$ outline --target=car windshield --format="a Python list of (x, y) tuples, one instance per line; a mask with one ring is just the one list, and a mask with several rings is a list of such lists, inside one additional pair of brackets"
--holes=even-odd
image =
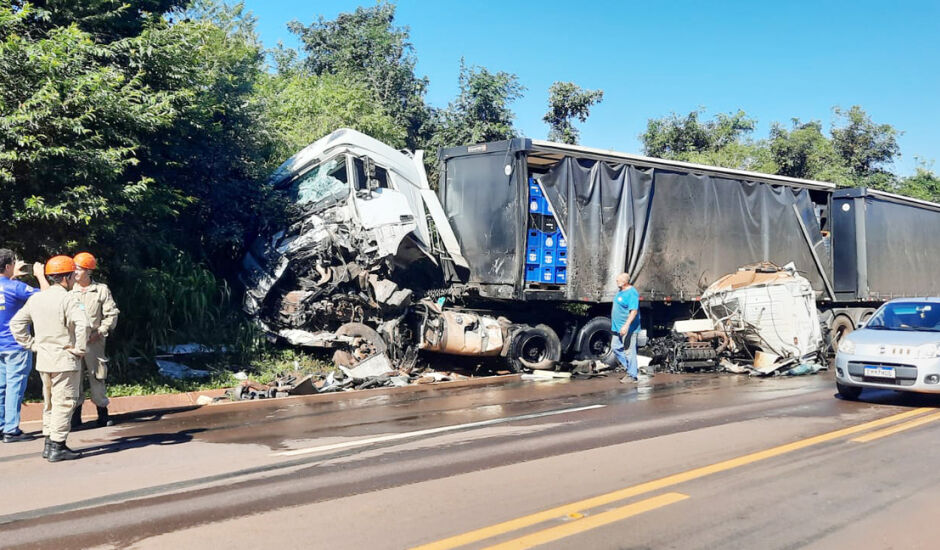
[(940, 303), (920, 302), (899, 302), (885, 304), (865, 325), (866, 329), (881, 330), (914, 331), (940, 332)]
[(345, 157), (341, 156), (323, 163), (296, 179), (291, 185), (291, 200), (298, 205), (314, 204), (313, 205), (323, 204), (346, 197), (350, 191), (347, 175)]

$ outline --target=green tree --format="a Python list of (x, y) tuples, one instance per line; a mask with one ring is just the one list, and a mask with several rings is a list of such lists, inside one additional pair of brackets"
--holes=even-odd
[(793, 119), (789, 130), (778, 123), (773, 124), (770, 131), (769, 144), (771, 154), (776, 167), (776, 173), (785, 176), (831, 182), (841, 186), (849, 186), (855, 184), (852, 174), (842, 158), (836, 151), (831, 140), (824, 135), (822, 123), (818, 121), (802, 122), (798, 119)]
[(115, 231), (115, 224), (107, 222), (145, 199), (164, 201), (160, 208), (172, 208), (173, 199), (155, 196), (151, 191), (153, 180), (139, 173), (131, 174), (132, 168), (139, 163), (140, 135), (156, 134), (169, 128), (174, 119), (173, 94), (151, 88), (140, 73), (120, 63), (141, 49), (140, 39), (127, 39), (103, 47), (76, 24), (46, 28), (50, 13), (26, 3), (16, 8), (0, 7), (0, 179), (4, 186), (0, 214), (7, 222), (5, 240), (33, 255), (44, 255), (79, 242), (86, 243), (103, 233)]
[(406, 145), (413, 149), (427, 139), (430, 113), (424, 101), (428, 80), (415, 75), (416, 58), (407, 27), (395, 26), (395, 6), (387, 1), (368, 8), (359, 7), (352, 13), (340, 13), (335, 20), (326, 20), (322, 16), (308, 27), (297, 21), (289, 23), (289, 29), (300, 37), (306, 56), (302, 64), (313, 75), (343, 75), (368, 87), (379, 102), (398, 124), (406, 130)]
[[(212, 265), (218, 274), (232, 268), (255, 224), (278, 206), (262, 183), (270, 168), (271, 140), (254, 87), (263, 70), (263, 52), (252, 31), (253, 22), (234, 7), (203, 1), (184, 12), (144, 13), (133, 7), (178, 5), (172, 2), (138, 2), (125, 6), (106, 1), (77, 3), (44, 1), (42, 9), (28, 3), (0, 6), (0, 185), (0, 214), (6, 221), (0, 238), (33, 259), (90, 248), (103, 259), (104, 272), (120, 300), (138, 301), (134, 291), (142, 277), (176, 268), (205, 273), (204, 265)], [(154, 346), (133, 344), (150, 328), (122, 323), (120, 343), (151, 353)], [(177, 323), (191, 322), (208, 310), (195, 300), (179, 307)], [(164, 327), (167, 340), (181, 334), (175, 329)]]
[(892, 125), (874, 123), (869, 116), (861, 107), (856, 105), (845, 111), (838, 107), (834, 108), (835, 121), (832, 130), (832, 143), (835, 150), (842, 158), (854, 177), (856, 184), (888, 189), (895, 185), (897, 179), (887, 168), (900, 154), (900, 149), (896, 139), (899, 133)]
[(921, 162), (914, 174), (905, 178), (901, 179), (894, 191), (900, 194), (929, 201), (940, 202), (940, 177), (931, 168), (928, 164)]
[(515, 136), (516, 132), (513, 125), (514, 115), (510, 107), (511, 103), (522, 96), (525, 89), (520, 83), (516, 75), (501, 71), (495, 73), (478, 66), (468, 67), (462, 58), (460, 62), (459, 85), (460, 91), (457, 98), (443, 111), (438, 113), (439, 126), (435, 136), (434, 144), (441, 146), (451, 146), (509, 139)]
[(572, 119), (577, 118), (580, 122), (585, 122), (590, 113), (591, 107), (602, 101), (604, 92), (600, 90), (585, 90), (571, 82), (554, 82), (549, 89), (549, 109), (542, 120), (550, 125), (549, 140), (570, 144), (578, 144), (579, 132), (572, 124)]
[(353, 128), (395, 147), (405, 147), (406, 131), (379, 105), (374, 102), (372, 93), (365, 85), (344, 75), (327, 74), (316, 76), (296, 71), (264, 76), (258, 90), (275, 142), (274, 157), (283, 161), (314, 141), (341, 127)]
[(687, 160), (691, 154), (715, 152), (729, 145), (740, 142), (754, 130), (757, 122), (742, 111), (728, 114), (720, 113), (711, 120), (703, 122), (698, 119), (705, 110), (699, 109), (683, 117), (674, 113), (664, 118), (648, 120), (646, 131), (640, 136), (645, 154), (655, 157), (682, 160)]

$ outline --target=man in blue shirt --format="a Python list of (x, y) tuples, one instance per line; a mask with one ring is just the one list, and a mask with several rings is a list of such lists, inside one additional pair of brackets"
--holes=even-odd
[[(8, 249), (0, 249), (0, 426), (3, 432), (3, 442), (8, 443), (26, 439), (19, 427), (21, 403), (26, 389), (28, 375), (32, 367), (32, 353), (21, 346), (13, 339), (9, 324), (11, 319), (23, 306), (28, 298), (39, 290), (14, 279), (23, 275), (24, 262), (16, 260), (14, 253)], [(33, 266), (34, 274), (44, 288), (48, 285), (43, 272), (43, 265), (38, 263)]]
[[(639, 298), (638, 290), (630, 284), (630, 277), (628, 273), (622, 273), (616, 277), (616, 284), (620, 291), (614, 297), (611, 314), (612, 348), (614, 353), (618, 360), (626, 369), (627, 374), (621, 380), (622, 384), (632, 380), (636, 382), (638, 378), (637, 351), (637, 337), (640, 329)], [(624, 345), (626, 341), (628, 345), (626, 350)]]

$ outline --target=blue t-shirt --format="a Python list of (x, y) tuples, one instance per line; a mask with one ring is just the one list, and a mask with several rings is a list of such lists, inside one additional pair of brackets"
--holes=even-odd
[(23, 306), (28, 298), (40, 290), (32, 287), (20, 281), (10, 279), (0, 274), (0, 351), (18, 351), (24, 349), (13, 339), (9, 324), (11, 319)]
[(633, 310), (637, 312), (631, 324), (628, 334), (640, 329), (639, 294), (635, 287), (631, 287), (621, 291), (615, 295), (612, 308), (611, 319), (611, 330), (617, 334), (629, 316), (629, 312)]

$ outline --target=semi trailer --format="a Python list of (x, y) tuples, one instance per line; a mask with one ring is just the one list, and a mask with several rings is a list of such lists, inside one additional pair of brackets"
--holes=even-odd
[[(936, 294), (931, 275), (940, 262), (931, 252), (940, 223), (939, 205), (869, 190), (838, 190), (828, 183), (665, 160), (523, 138), (439, 150), (439, 177), (436, 194), (427, 181), (422, 153), (401, 152), (353, 130), (343, 129), (315, 142), (284, 163), (271, 178), (290, 203), (287, 227), (271, 228), (255, 240), (244, 260), (245, 307), (271, 335), (301, 346), (336, 348), (335, 361), (350, 366), (381, 353), (397, 364), (413, 361), (420, 351), (459, 355), (503, 357), (514, 370), (551, 367), (563, 359), (611, 361), (609, 309), (617, 273), (627, 271), (641, 295), (641, 317), (648, 334), (669, 333), (677, 320), (696, 317), (704, 290), (745, 265), (789, 266), (811, 285), (822, 324), (838, 339), (870, 315), (881, 301), (902, 294)], [(884, 235), (897, 230), (916, 231), (924, 246), (904, 245), (907, 234)], [(891, 269), (915, 270), (919, 273), (892, 277)]]

